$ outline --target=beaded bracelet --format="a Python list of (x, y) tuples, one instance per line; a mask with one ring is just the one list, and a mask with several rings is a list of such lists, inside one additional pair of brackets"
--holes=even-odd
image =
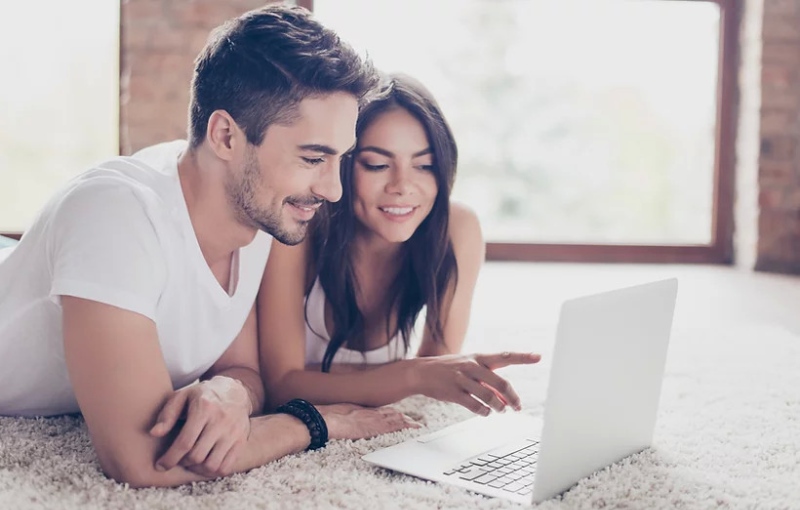
[(328, 440), (328, 430), (325, 420), (313, 404), (300, 398), (291, 400), (277, 408), (276, 412), (292, 415), (302, 421), (308, 429), (312, 441), (306, 450), (315, 450), (324, 447)]

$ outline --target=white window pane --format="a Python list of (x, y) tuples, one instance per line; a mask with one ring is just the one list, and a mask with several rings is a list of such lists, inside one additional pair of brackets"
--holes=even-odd
[(23, 2), (13, 1), (0, 3), (0, 57), (4, 70), (0, 86), (0, 231), (20, 231), (28, 227), (38, 211), (57, 187), (95, 162), (118, 153), (118, 114), (119, 2), (105, 0), (36, 0)]
[(711, 242), (712, 201), (720, 11), (715, 3), (692, 1), (438, 0), (314, 0), (316, 15), (359, 49), (369, 54), (379, 69), (411, 73), (425, 83), (438, 98), (457, 136), (461, 162), (453, 196), (477, 209), (489, 241), (674, 244), (706, 244)]

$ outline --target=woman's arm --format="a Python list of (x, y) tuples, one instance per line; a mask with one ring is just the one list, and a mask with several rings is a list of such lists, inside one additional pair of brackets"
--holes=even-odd
[(485, 260), (485, 245), (478, 217), (472, 210), (461, 204), (451, 203), (449, 229), (458, 271), (456, 281), (452, 282), (443, 301), (442, 313), (443, 325), (443, 342), (435, 342), (431, 331), (426, 326), (417, 356), (426, 357), (460, 353), (466, 335), (471, 311), (472, 299), (480, 270)]
[(292, 374), (305, 372), (305, 319), (304, 304), (307, 279), (310, 243), (308, 239), (295, 246), (287, 246), (273, 239), (257, 300), (257, 316), (260, 366), (265, 392), (265, 409), (269, 411), (293, 398), (303, 398), (321, 404), (321, 400), (310, 399), (303, 389), (306, 385), (301, 381), (299, 389)]
[(317, 404), (329, 404), (346, 402), (377, 407), (398, 401), (417, 392), (405, 362), (387, 364), (373, 370), (343, 373), (326, 373), (305, 369), (305, 324), (304, 301), (307, 284), (311, 278), (308, 274), (309, 247), (307, 241), (295, 246), (287, 246), (277, 241), (273, 241), (258, 297), (258, 319), (261, 372), (264, 383), (268, 411), (293, 398), (303, 398)]
[[(305, 370), (305, 342), (304, 295), (308, 254), (305, 243), (291, 248), (274, 241), (259, 295), (259, 324), (261, 369), (270, 408), (293, 398), (303, 398), (317, 404), (347, 402), (371, 406), (380, 406), (396, 402), (413, 394), (423, 394), (439, 399), (458, 403), (479, 414), (488, 414), (490, 408), (479, 402), (476, 397), (498, 411), (505, 408), (506, 403), (515, 407), (519, 406), (519, 398), (507, 382), (492, 371), (505, 365), (535, 363), (539, 357), (526, 353), (511, 353), (465, 356), (439, 356), (393, 362), (362, 371), (327, 373)], [(448, 347), (455, 351), (459, 349), (465, 334), (473, 290), (484, 255), (483, 242), (476, 216), (465, 209), (458, 208), (456, 215), (458, 251), (456, 257), (461, 256), (458, 285), (455, 289), (445, 329), (446, 338), (455, 338)], [(432, 341), (422, 346), (432, 351)]]

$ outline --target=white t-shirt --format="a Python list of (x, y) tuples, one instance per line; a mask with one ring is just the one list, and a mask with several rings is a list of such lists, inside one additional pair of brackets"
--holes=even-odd
[[(314, 283), (306, 299), (305, 354), (305, 365), (312, 365), (321, 364), (328, 346), (330, 339), (325, 323), (325, 308), (326, 296), (318, 278)], [(397, 333), (387, 344), (375, 349), (363, 352), (341, 346), (336, 352), (331, 363), (338, 364), (382, 364), (406, 358), (406, 353), (401, 334)]]
[(155, 322), (166, 367), (176, 389), (192, 383), (218, 360), (240, 331), (255, 299), (270, 247), (271, 236), (259, 231), (252, 243), (238, 250), (238, 275), (232, 271), (231, 279), (238, 282), (232, 295), (221, 287), (204, 259), (195, 236), (177, 174), (177, 158), (188, 145), (183, 140), (152, 146), (129, 157), (120, 157), (101, 164), (79, 176), (52, 197), (17, 246), (0, 251), (0, 415), (45, 416), (79, 411), (64, 361), (60, 296), (67, 295), (97, 301), (144, 315)]

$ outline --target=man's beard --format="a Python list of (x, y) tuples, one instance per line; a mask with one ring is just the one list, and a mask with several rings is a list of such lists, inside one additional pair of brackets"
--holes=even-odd
[[(248, 153), (241, 176), (237, 181), (229, 179), (226, 186), (229, 199), (235, 209), (237, 217), (242, 223), (266, 232), (282, 243), (290, 246), (298, 244), (304, 240), (307, 232), (308, 221), (298, 222), (297, 228), (292, 231), (284, 227), (281, 221), (282, 203), (274, 210), (260, 207), (256, 198), (256, 190), (261, 179), (261, 174), (254, 151)], [(283, 202), (289, 202), (299, 205), (312, 205), (321, 201), (314, 197), (291, 196)]]

